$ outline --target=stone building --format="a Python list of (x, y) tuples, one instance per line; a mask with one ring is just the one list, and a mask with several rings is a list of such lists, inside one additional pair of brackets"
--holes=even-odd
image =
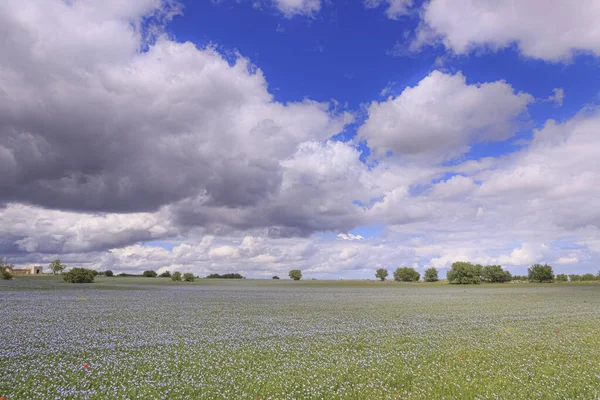
[(7, 270), (12, 274), (16, 276), (27, 275), (41, 275), (43, 272), (43, 267), (41, 266), (30, 266), (32, 267), (28, 267), (20, 269), (14, 269), (11, 267), (6, 267)]

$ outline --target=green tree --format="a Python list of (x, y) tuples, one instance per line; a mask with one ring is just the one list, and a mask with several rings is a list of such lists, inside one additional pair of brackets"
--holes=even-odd
[(302, 276), (301, 270), (297, 269), (289, 271), (289, 277), (294, 280), (299, 280), (303, 277)]
[(272, 279), (277, 280), (281, 279), (277, 276), (273, 276)]
[(166, 271), (162, 273), (158, 276), (161, 277), (169, 278), (171, 277), (171, 273), (170, 271)]
[(157, 273), (155, 271), (151, 270), (147, 270), (143, 272), (142, 276), (145, 277), (156, 277), (157, 275)]
[(481, 279), (486, 282), (494, 282), (498, 283), (509, 282), (512, 277), (509, 271), (504, 271), (500, 265), (490, 265), (482, 268)]
[(82, 268), (73, 268), (72, 270), (64, 274), (64, 281), (70, 283), (93, 283), (95, 275), (93, 270)]
[(554, 282), (554, 275), (552, 267), (546, 264), (543, 265), (539, 264), (534, 264), (528, 270), (528, 277), (529, 281), (534, 282)]
[(104, 273), (105, 276), (109, 277), (113, 277), (114, 275), (113, 271), (111, 270), (106, 270)]
[(452, 284), (479, 284), (482, 271), (483, 267), (480, 264), (474, 265), (468, 262), (456, 262), (452, 264), (451, 269), (447, 274), (447, 280)]
[(172, 281), (180, 281), (182, 280), (182, 276), (181, 272), (177, 271), (175, 271), (172, 275), (171, 277)]
[(10, 270), (14, 268), (14, 264), (9, 264), (7, 260), (3, 257), (0, 257), (0, 279), (5, 280), (9, 280), (13, 278), (12, 273), (11, 275)]
[(55, 259), (49, 266), (49, 267), (55, 275), (58, 274), (62, 273), (66, 268), (66, 265), (61, 264), (61, 263), (60, 259)]
[(386, 281), (385, 280), (388, 275), (388, 271), (386, 269), (382, 268), (378, 269), (377, 270), (375, 276), (382, 281)]
[(596, 276), (591, 273), (587, 273), (583, 275), (582, 274), (581, 280), (584, 281), (594, 281), (596, 280)]
[(568, 280), (568, 278), (566, 274), (560, 274), (556, 275), (556, 281), (561, 282), (567, 282)]
[(424, 278), (425, 281), (428, 282), (434, 282), (438, 281), (438, 272), (436, 268), (432, 267), (425, 271)]
[(183, 276), (183, 280), (187, 282), (194, 282), (195, 280), (195, 275), (194, 277), (193, 273), (185, 273)]
[(573, 274), (569, 274), (568, 276), (570, 281), (573, 282), (577, 281), (581, 281), (582, 280), (582, 276), (581, 275)]
[(408, 267), (403, 267), (401, 268), (397, 268), (394, 273), (394, 280), (398, 281), (409, 282), (417, 281), (420, 279), (420, 275), (414, 268)]

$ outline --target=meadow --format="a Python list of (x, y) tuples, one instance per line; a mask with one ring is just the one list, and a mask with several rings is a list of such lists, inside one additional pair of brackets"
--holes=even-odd
[(600, 399), (600, 284), (488, 284), (464, 286), (418, 283), (413, 284), (345, 281), (198, 280), (194, 283), (177, 283), (161, 278), (96, 278), (96, 283), (78, 285), (61, 282), (59, 277), (23, 277), (0, 283), (0, 396), (10, 399), (420, 399)]

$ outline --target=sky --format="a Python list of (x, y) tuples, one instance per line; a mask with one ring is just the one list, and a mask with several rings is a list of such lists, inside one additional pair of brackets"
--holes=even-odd
[(0, 254), (17, 266), (46, 265), (57, 257), (69, 266), (134, 273), (146, 270), (192, 272), (198, 274), (237, 272), (252, 278), (286, 277), (290, 269), (301, 269), (306, 278), (329, 279), (373, 278), (375, 269), (409, 266), (420, 272), (435, 266), (443, 277), (454, 261), (500, 265), (520, 276), (534, 263), (549, 263), (556, 273), (596, 273), (600, 268), (600, 69), (600, 3), (596, 0), (581, 0), (575, 8), (569, 0), (427, 0), (224, 0), (202, 1), (154, 0), (7, 0), (0, 3), (0, 199)]

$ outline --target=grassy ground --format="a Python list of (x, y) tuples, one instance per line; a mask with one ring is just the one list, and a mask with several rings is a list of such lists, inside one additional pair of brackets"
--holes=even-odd
[(600, 395), (600, 284), (517, 284), (462, 286), (442, 284), (400, 284), (369, 281), (201, 280), (194, 283), (174, 283), (164, 278), (97, 278), (96, 284), (72, 285), (61, 282), (59, 277), (23, 277), (10, 282), (0, 282), (0, 377), (0, 394), (8, 399), (58, 398), (203, 399), (317, 399), (433, 399), (526, 399), (598, 399)]

